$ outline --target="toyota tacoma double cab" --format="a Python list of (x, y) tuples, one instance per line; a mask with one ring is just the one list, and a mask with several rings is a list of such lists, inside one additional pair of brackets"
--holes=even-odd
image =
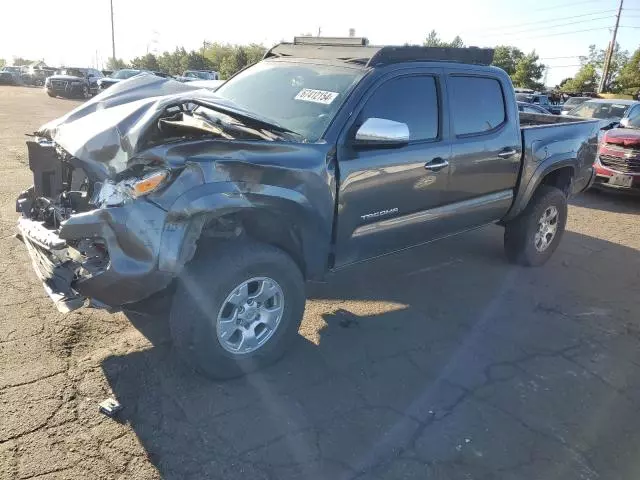
[(120, 82), (66, 115), (41, 127), (27, 143), (34, 184), (17, 198), (19, 234), (50, 297), (62, 312), (85, 306), (123, 308), (161, 291), (173, 292), (170, 322), (175, 348), (196, 368), (212, 378), (232, 377), (277, 360), (297, 334), (305, 306), (305, 281), (328, 279), (332, 273), (354, 264), (490, 224), (504, 225), (504, 245), (508, 261), (527, 266), (543, 265), (557, 248), (567, 222), (567, 198), (592, 184), (597, 150), (598, 121), (518, 112), (511, 80), (503, 70), (489, 66), (494, 52), (488, 49), (369, 45), (365, 39), (302, 38), (272, 47), (258, 63), (236, 74), (215, 92), (147, 74)]

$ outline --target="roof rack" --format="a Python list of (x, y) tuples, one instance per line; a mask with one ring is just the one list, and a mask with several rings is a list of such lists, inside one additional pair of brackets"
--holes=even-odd
[(402, 46), (370, 46), (366, 38), (362, 37), (295, 37), (294, 43), (281, 43), (273, 47), (265, 53), (264, 58), (284, 57), (318, 59), (329, 60), (360, 64), (367, 67), (377, 67), (395, 63), (418, 61), (442, 61), (484, 65), (489, 65), (493, 62), (494, 49), (471, 47), (460, 48), (446, 47)]
[(368, 39), (364, 37), (323, 37), (301, 36), (296, 36), (294, 39), (294, 45), (341, 45), (366, 46), (368, 43)]

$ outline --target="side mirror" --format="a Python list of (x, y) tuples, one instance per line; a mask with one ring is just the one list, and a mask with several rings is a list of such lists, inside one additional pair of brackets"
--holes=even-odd
[(410, 133), (407, 124), (387, 119), (379, 118), (368, 118), (359, 128), (356, 133), (354, 144), (358, 146), (400, 146), (409, 142), (410, 138)]
[(619, 126), (623, 128), (627, 128), (629, 127), (630, 119), (627, 117), (624, 118), (619, 121)]

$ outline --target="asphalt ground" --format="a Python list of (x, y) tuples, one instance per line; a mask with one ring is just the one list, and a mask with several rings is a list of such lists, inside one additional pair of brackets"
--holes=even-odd
[[(168, 297), (157, 297), (150, 312), (108, 313), (87, 308), (64, 316), (56, 311), (33, 272), (24, 246), (15, 237), (15, 195), (31, 183), (23, 135), (74, 107), (78, 101), (49, 98), (41, 89), (0, 86), (0, 479), (270, 479), (637, 479), (640, 468), (640, 253), (640, 200), (590, 191), (571, 200), (568, 229), (556, 254), (544, 268), (528, 269), (507, 265), (502, 248), (502, 228), (490, 227), (353, 268), (324, 285), (309, 285), (305, 315), (295, 347), (281, 362), (254, 375), (225, 382), (210, 382), (184, 367), (172, 351), (166, 316)], [(113, 395), (125, 407), (115, 420), (98, 413), (98, 403)]]

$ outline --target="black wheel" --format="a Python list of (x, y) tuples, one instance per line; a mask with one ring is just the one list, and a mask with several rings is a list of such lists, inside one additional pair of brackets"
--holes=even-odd
[(565, 229), (567, 217), (567, 199), (565, 195), (560, 189), (546, 185), (541, 185), (538, 189), (523, 212), (505, 226), (504, 243), (506, 255), (510, 262), (528, 266), (538, 266), (544, 264), (551, 256), (558, 246)]
[(91, 96), (90, 91), (88, 86), (84, 85), (82, 88), (82, 92), (81, 94), (83, 99), (89, 99)]
[(56, 97), (56, 94), (50, 91), (47, 91), (48, 96), (52, 97)]
[(212, 378), (230, 378), (254, 371), (279, 359), (296, 336), (303, 315), (305, 303), (304, 281), (298, 266), (287, 254), (275, 247), (250, 241), (223, 243), (209, 249), (200, 249), (179, 277), (170, 315), (170, 324), (174, 345), (182, 358), (200, 372)]

